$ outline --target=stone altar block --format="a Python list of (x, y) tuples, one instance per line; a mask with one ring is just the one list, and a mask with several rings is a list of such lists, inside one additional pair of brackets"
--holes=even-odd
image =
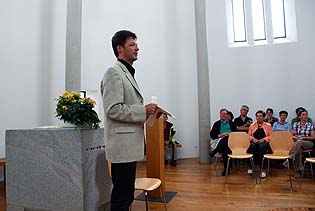
[(58, 129), (42, 129), (20, 130), (7, 130), (5, 139), (6, 145), (6, 150), (7, 168), (6, 175), (7, 181), (6, 185), (7, 211), (44, 211), (48, 210), (65, 211), (81, 211), (110, 210), (110, 198), (112, 185), (108, 170), (105, 154), (104, 137), (104, 130), (65, 128)]

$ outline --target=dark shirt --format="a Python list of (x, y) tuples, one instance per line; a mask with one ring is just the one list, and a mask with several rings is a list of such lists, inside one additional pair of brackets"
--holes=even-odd
[(260, 127), (253, 133), (255, 134), (253, 134), (255, 139), (259, 139), (258, 140), (266, 137), (266, 135), (264, 129), (261, 127)]
[(120, 59), (116, 59), (119, 61), (124, 64), (134, 79), (135, 72), (135, 69), (128, 63), (124, 60)]
[(270, 123), (272, 127), (274, 123), (277, 122), (278, 122), (278, 118), (272, 117), (272, 120), (269, 122), (267, 117), (266, 119), (265, 117), (264, 122), (266, 122)]
[[(242, 126), (244, 125), (248, 122), (252, 123), (252, 118), (251, 118), (247, 116), (246, 117), (244, 121), (240, 118), (242, 117), (240, 116), (234, 119), (234, 123), (236, 127)], [(249, 131), (243, 130), (238, 130), (241, 131), (247, 132)]]

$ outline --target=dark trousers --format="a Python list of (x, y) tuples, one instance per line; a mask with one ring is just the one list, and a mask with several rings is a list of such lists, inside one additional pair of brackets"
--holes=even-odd
[(112, 163), (111, 166), (111, 170), (113, 187), (111, 197), (111, 211), (129, 211), (129, 208), (132, 203), (134, 199), (135, 184), (136, 168), (136, 162), (130, 162), (126, 163)]
[(253, 154), (254, 160), (256, 163), (257, 164), (261, 165), (262, 159), (263, 159), (263, 155), (267, 153), (267, 152), (270, 148), (269, 143), (267, 142), (262, 143), (258, 144), (251, 142), (250, 145), (249, 150), (248, 148), (247, 152)]
[(222, 154), (223, 161), (224, 165), (224, 170), (225, 170), (227, 166), (228, 154), (231, 154), (232, 153), (229, 147), (228, 146), (228, 136), (226, 136), (222, 138), (218, 144), (215, 150), (215, 152), (218, 152)]
[(175, 155), (176, 145), (176, 144), (171, 141), (170, 143), (172, 151), (171, 160), (172, 161), (176, 161)]

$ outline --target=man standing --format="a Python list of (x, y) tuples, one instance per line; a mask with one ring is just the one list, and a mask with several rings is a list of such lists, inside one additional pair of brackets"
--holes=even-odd
[(148, 115), (155, 113), (157, 108), (156, 104), (143, 105), (143, 98), (137, 83), (134, 77), (136, 70), (132, 67), (133, 62), (137, 60), (139, 48), (136, 41), (137, 37), (134, 33), (126, 30), (122, 30), (115, 33), (112, 39), (112, 45), (114, 53), (117, 58), (116, 64), (108, 69), (101, 82), (101, 91), (104, 109), (105, 147), (107, 160), (111, 163), (111, 171), (113, 187), (111, 197), (111, 211), (128, 211), (134, 199), (134, 187), (136, 172), (136, 162), (143, 159), (144, 155), (144, 123)]

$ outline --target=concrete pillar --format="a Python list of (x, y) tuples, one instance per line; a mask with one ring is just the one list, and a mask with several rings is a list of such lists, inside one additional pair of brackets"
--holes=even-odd
[(205, 8), (205, 0), (194, 0), (195, 10), (195, 19), (196, 35), (197, 57), (197, 64), (198, 86), (198, 100), (199, 122), (199, 149), (200, 163), (209, 163), (210, 161), (208, 153), (209, 151), (209, 140), (210, 118), (210, 106), (209, 73), (208, 59), (207, 44), (206, 19)]
[(67, 0), (67, 23), (66, 28), (67, 26), (66, 33), (66, 58), (65, 79), (65, 90), (70, 91), (81, 91), (81, 29), (82, 7), (82, 0)]

